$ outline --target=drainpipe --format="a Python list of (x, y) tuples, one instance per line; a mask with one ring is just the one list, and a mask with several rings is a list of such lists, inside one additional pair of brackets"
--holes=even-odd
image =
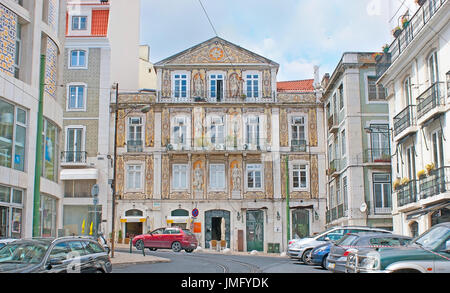
[(290, 197), (289, 190), (289, 165), (288, 167), (289, 160), (289, 156), (287, 153), (286, 158), (286, 214), (287, 240), (289, 243), (290, 237), (290, 206), (289, 201)]
[(40, 183), (42, 167), (42, 143), (43, 121), (43, 102), (44, 98), (45, 76), (45, 72), (46, 56), (41, 54), (40, 65), (40, 72), (39, 95), (39, 103), (38, 107), (37, 128), (36, 143), (35, 166), (35, 175), (34, 190), (33, 213), (33, 231), (32, 236), (37, 237), (41, 235), (40, 230)]

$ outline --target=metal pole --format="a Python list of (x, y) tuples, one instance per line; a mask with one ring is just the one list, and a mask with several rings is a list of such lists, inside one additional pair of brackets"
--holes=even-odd
[(114, 158), (113, 179), (112, 190), (113, 188), (112, 197), (112, 230), (111, 234), (112, 236), (111, 251), (111, 255), (112, 259), (114, 257), (115, 239), (115, 211), (116, 189), (116, 184), (117, 154), (117, 139), (118, 117), (118, 88), (119, 86), (117, 82), (116, 85), (116, 89), (115, 87), (116, 92), (115, 111), (115, 124), (114, 131), (115, 129), (114, 140)]
[(290, 201), (289, 184), (289, 160), (289, 155), (286, 155), (286, 215), (287, 235), (287, 241), (291, 240), (290, 239), (290, 206), (289, 199)]
[(44, 99), (45, 77), (45, 72), (46, 56), (41, 54), (40, 63), (40, 74), (39, 97), (38, 113), (37, 122), (37, 127), (35, 159), (34, 198), (33, 205), (33, 227), (32, 236), (37, 237), (41, 235), (40, 230), (40, 180), (42, 168), (42, 143), (43, 121), (43, 103)]

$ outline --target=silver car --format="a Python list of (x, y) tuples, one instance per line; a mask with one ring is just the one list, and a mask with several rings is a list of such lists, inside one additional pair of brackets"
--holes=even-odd
[(345, 234), (349, 233), (370, 232), (390, 233), (392, 232), (387, 230), (376, 228), (367, 227), (359, 226), (340, 226), (334, 227), (316, 236), (299, 239), (290, 240), (288, 247), (287, 255), (295, 259), (300, 259), (303, 263), (308, 263), (309, 255), (316, 246), (324, 244), (330, 241), (336, 241), (342, 238)]

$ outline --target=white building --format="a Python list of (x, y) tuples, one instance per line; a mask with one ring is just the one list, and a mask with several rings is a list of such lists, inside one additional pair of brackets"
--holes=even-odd
[[(386, 88), (389, 102), (389, 117), (393, 140), (391, 151), (393, 155), (392, 166), (392, 176), (394, 181), (393, 214), (394, 232), (413, 236), (422, 233), (435, 224), (449, 221), (450, 187), (450, 94), (450, 28), (449, 24), (450, 4), (448, 0), (428, 0), (408, 19), (409, 23), (390, 46), (389, 52), (392, 63), (378, 82)], [(427, 165), (432, 168), (427, 172)]]
[[(63, 193), (59, 179), (59, 153), (63, 120), (62, 98), (63, 89), (58, 86), (61, 82), (63, 57), (61, 58), (64, 46), (65, 1), (59, 0), (0, 0), (0, 32), (2, 39), (0, 46), (0, 237), (12, 237), (16, 238), (36, 236), (56, 236), (62, 223), (60, 204)], [(41, 55), (45, 55), (45, 84), (43, 100), (43, 124), (42, 133), (37, 134), (38, 122), (40, 79), (40, 65)], [(36, 158), (41, 159), (41, 179), (35, 182), (36, 166)], [(43, 142), (42, 153), (36, 155), (36, 144)], [(35, 194), (34, 187), (40, 184), (40, 189)], [(35, 221), (32, 220), (35, 211)], [(33, 224), (36, 228), (33, 234)]]

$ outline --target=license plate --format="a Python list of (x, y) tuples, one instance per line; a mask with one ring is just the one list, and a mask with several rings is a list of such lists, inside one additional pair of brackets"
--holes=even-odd
[(328, 266), (329, 269), (334, 269), (335, 267), (335, 263), (329, 263)]

